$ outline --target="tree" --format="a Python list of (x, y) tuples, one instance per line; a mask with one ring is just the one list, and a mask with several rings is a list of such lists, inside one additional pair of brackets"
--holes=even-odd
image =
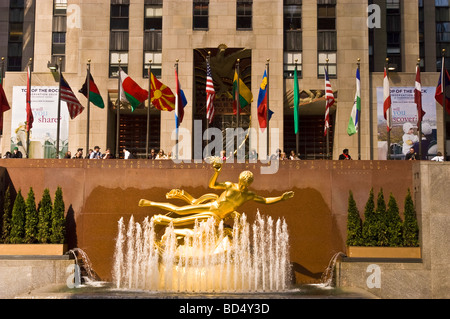
[(33, 189), (32, 190), (31, 186), (27, 197), (25, 215), (25, 234), (24, 243), (33, 243), (37, 241), (37, 235), (38, 231), (37, 227), (38, 223), (38, 213), (37, 213), (35, 197)]
[(2, 236), (2, 242), (6, 244), (7, 242), (8, 244), (10, 240), (11, 224), (11, 193), (10, 186), (8, 186), (5, 193), (3, 211), (3, 215)]
[(38, 214), (39, 218), (38, 225), (38, 231), (37, 238), (40, 243), (50, 243), (50, 239), (52, 223), (52, 212), (53, 208), (49, 190), (48, 188), (44, 189), (42, 198), (39, 204)]
[(391, 192), (386, 213), (386, 232), (388, 241), (387, 246), (393, 247), (397, 247), (402, 246), (402, 221), (400, 215), (398, 206), (395, 198)]
[(347, 240), (346, 242), (347, 246), (357, 246), (361, 245), (362, 241), (362, 221), (354, 199), (353, 194), (350, 190), (348, 201), (348, 207), (347, 230)]
[(377, 217), (375, 213), (374, 194), (373, 188), (369, 192), (369, 197), (366, 203), (364, 213), (364, 218), (362, 230), (362, 237), (363, 245), (368, 246), (376, 246), (378, 241), (378, 222)]
[(65, 240), (65, 229), (66, 231), (65, 222), (65, 208), (63, 198), (62, 189), (58, 185), (55, 195), (54, 203), (52, 213), (52, 226), (50, 240), (51, 238), (51, 243), (58, 244), (64, 244)]
[(26, 204), (19, 188), (14, 204), (12, 212), (11, 222), (10, 243), (22, 243), (23, 241), (25, 229), (25, 216)]
[(387, 223), (386, 204), (384, 198), (383, 189), (381, 188), (378, 194), (376, 211), (377, 227), (378, 235), (377, 246), (388, 246), (389, 240), (387, 230)]
[(411, 196), (410, 189), (408, 189), (407, 195), (405, 199), (404, 206), (404, 211), (403, 234), (403, 245), (406, 247), (419, 247), (419, 229), (414, 204)]

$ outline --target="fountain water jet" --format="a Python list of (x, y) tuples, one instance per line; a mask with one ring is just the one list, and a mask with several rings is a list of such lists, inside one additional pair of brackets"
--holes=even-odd
[(132, 215), (126, 228), (122, 217), (118, 222), (118, 231), (114, 256), (113, 281), (117, 288), (138, 289), (149, 291), (180, 292), (282, 292), (288, 289), (291, 273), (289, 259), (289, 236), (285, 219), (279, 219), (275, 222), (271, 217), (261, 216), (258, 211), (254, 223), (250, 226), (245, 214), (235, 217), (232, 229), (227, 228), (222, 221), (217, 225), (213, 218), (200, 222), (196, 221), (192, 230), (186, 233), (183, 239), (178, 236), (172, 224), (166, 227), (164, 235), (158, 240), (155, 231), (153, 218), (146, 218), (140, 225)]

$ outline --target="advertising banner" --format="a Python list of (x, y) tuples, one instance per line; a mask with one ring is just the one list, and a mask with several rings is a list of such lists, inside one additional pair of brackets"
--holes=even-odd
[[(29, 137), (30, 142), (29, 147), (29, 158), (56, 158), (56, 150), (58, 102), (58, 86), (33, 86), (31, 90), (31, 106), (34, 119)], [(25, 122), (27, 118), (26, 109), (26, 86), (14, 86), (13, 91), (11, 131), (11, 153), (15, 146), (21, 151), (24, 157), (27, 155), (27, 135)], [(60, 124), (60, 157), (61, 159), (68, 148), (68, 135), (69, 129), (68, 124), (70, 119), (66, 103), (61, 101)]]
[[(390, 133), (390, 149), (391, 159), (404, 159), (407, 152), (413, 147), (418, 155), (419, 151), (419, 131), (417, 125), (418, 118), (417, 107), (414, 101), (414, 87), (391, 87), (390, 92), (392, 103), (392, 123), (393, 127)], [(437, 139), (436, 116), (435, 87), (422, 87), (422, 105), (423, 109), (426, 113), (422, 121), (422, 159), (429, 159), (437, 153)], [(378, 134), (378, 160), (387, 160), (387, 132), (386, 121), (384, 117), (383, 106), (384, 101), (383, 92), (383, 87), (377, 87), (377, 112)]]

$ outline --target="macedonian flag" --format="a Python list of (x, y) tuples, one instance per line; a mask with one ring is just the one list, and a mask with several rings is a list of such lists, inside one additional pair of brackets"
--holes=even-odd
[(169, 87), (168, 87), (162, 83), (151, 73), (151, 101), (154, 106), (158, 109), (162, 111), (173, 111), (175, 108), (175, 96)]

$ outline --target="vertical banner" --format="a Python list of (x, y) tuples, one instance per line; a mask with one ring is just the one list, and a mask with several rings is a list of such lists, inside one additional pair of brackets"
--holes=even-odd
[[(33, 86), (31, 89), (31, 106), (34, 119), (33, 126), (30, 131), (29, 158), (55, 158), (56, 152), (57, 119), (58, 93), (58, 87), (54, 86), (50, 87), (46, 86)], [(11, 150), (17, 146), (22, 153), (26, 154), (26, 149), (27, 135), (25, 123), (27, 119), (26, 107), (26, 98), (27, 86), (13, 86), (13, 92), (11, 130)], [(64, 154), (68, 149), (69, 115), (66, 102), (61, 101), (61, 120), (60, 144), (61, 150), (60, 154)]]
[[(390, 91), (392, 103), (392, 116), (391, 145), (390, 149), (391, 159), (396, 160), (401, 160), (405, 158), (405, 154), (413, 147), (418, 155), (419, 151), (419, 136), (417, 107), (415, 101), (414, 87), (391, 87)], [(428, 159), (437, 153), (437, 136), (436, 103), (434, 98), (436, 87), (422, 87), (422, 108), (426, 113), (422, 121), (422, 151), (423, 159)], [(383, 87), (377, 87), (377, 106), (378, 140), (378, 160), (387, 160), (387, 129), (383, 106), (384, 100)]]

